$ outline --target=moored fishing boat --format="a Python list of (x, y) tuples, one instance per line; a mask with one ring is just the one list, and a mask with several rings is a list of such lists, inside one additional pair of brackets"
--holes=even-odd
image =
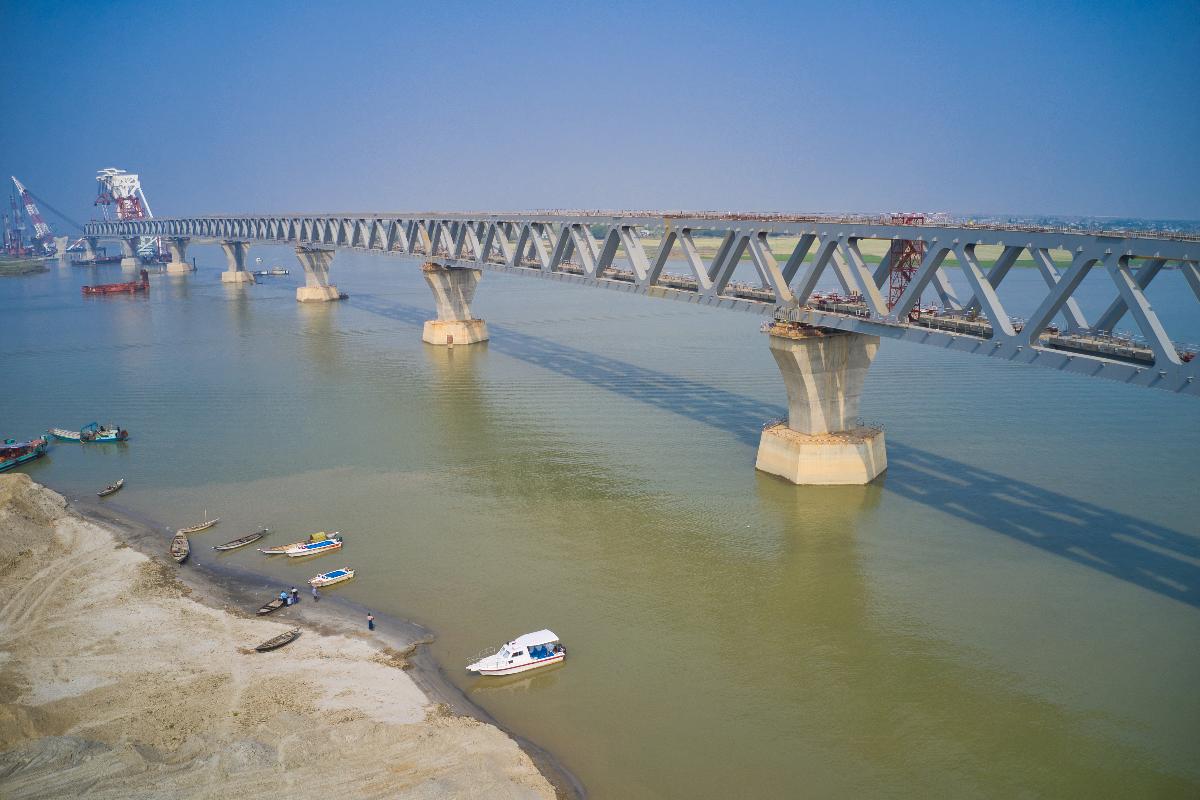
[(172, 557), (176, 562), (181, 564), (187, 559), (190, 554), (190, 544), (185, 534), (181, 532), (177, 532), (173, 538), (170, 547), (170, 553)]
[(323, 573), (318, 575), (308, 581), (311, 586), (318, 587), (325, 587), (348, 580), (353, 578), (355, 574), (354, 570), (348, 567), (347, 567)]
[(336, 531), (332, 533), (320, 532), (310, 534), (308, 538), (288, 544), (264, 549), (260, 548), (259, 551), (265, 554), (283, 554), (304, 544), (322, 541), (339, 536), (341, 533)]
[(12, 439), (7, 439), (0, 447), (0, 472), (10, 469), (18, 465), (38, 458), (45, 454), (49, 441), (46, 437), (42, 436), (25, 442), (18, 442)]
[(47, 432), (58, 440), (80, 442), (81, 440), (81, 432), (68, 430), (59, 428), (52, 428)]
[(334, 551), (342, 547), (342, 540), (338, 538), (329, 538), (315, 542), (308, 542), (292, 548), (286, 551), (286, 555), (291, 558), (300, 557), (306, 557), (318, 555)]
[(564, 661), (566, 653), (556, 634), (549, 630), (543, 630), (520, 636), (504, 645), (497, 651), (480, 659), (465, 668), (469, 671), (476, 672), (482, 675), (511, 675)]
[(265, 652), (279, 648), (288, 644), (300, 636), (301, 632), (299, 628), (295, 628), (265, 641), (253, 648), (259, 652)]
[(270, 531), (266, 528), (263, 528), (258, 531), (246, 535), (222, 544), (213, 546), (213, 549), (220, 551), (226, 551), (236, 549), (245, 546), (262, 538)]
[(185, 534), (189, 534), (207, 530), (221, 521), (219, 517), (209, 520), (207, 517), (207, 513), (205, 509), (205, 518), (204, 522), (191, 526), (179, 529), (179, 532)]
[(105, 443), (126, 441), (129, 436), (128, 431), (116, 425), (106, 425), (102, 426), (95, 422), (92, 422), (80, 429), (80, 441), (84, 443)]
[(121, 478), (96, 493), (100, 497), (105, 497), (115, 493), (121, 489), (125, 482), (125, 478)]
[(274, 597), (272, 600), (265, 604), (257, 611), (257, 615), (264, 615), (269, 614), (285, 606), (286, 604), (286, 600), (279, 597)]

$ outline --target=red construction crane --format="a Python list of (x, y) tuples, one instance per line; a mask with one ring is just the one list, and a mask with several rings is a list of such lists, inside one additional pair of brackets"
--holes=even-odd
[[(889, 252), (890, 263), (889, 276), (888, 309), (894, 308), (915, 275), (925, 255), (926, 247), (924, 241), (906, 240), (892, 240)], [(908, 225), (924, 223), (926, 218), (924, 213), (905, 212), (891, 214), (891, 225)]]
[(33, 239), (47, 255), (55, 254), (55, 248), (53, 232), (42, 216), (32, 196), (16, 177), (12, 175), (12, 180), (16, 187), (22, 204), (33, 225)]

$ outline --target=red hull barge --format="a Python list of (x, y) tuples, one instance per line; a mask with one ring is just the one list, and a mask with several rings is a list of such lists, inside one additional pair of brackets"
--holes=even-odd
[(148, 293), (149, 283), (147, 270), (143, 269), (140, 273), (140, 280), (121, 283), (94, 285), (86, 285), (82, 287), (82, 295), (99, 295), (144, 292)]

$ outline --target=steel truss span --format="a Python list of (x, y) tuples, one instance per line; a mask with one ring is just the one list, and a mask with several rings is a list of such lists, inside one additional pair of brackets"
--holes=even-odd
[[(513, 214), (423, 214), (247, 215), (94, 222), (87, 227), (89, 236), (164, 236), (322, 246), (426, 257), (452, 266), (533, 276), (773, 316), (779, 322), (821, 326), (877, 335), (1180, 393), (1200, 395), (1200, 359), (1193, 359), (1193, 349), (1173, 341), (1143, 292), (1163, 269), (1180, 269), (1200, 312), (1200, 238), (1127, 232), (1086, 232), (1034, 227), (943, 224), (890, 224), (886, 219), (767, 216), (763, 215), (560, 212)], [(1018, 319), (1006, 312), (997, 291), (1019, 259), (1032, 259), (1046, 284), (1045, 295), (1029, 319)], [(906, 250), (892, 245), (878, 266), (868, 264), (860, 247), (865, 240), (918, 243), (922, 258), (899, 297), (889, 297), (890, 254)], [(1106, 272), (1115, 287), (1113, 302), (1089, 323), (1072, 296), (1093, 269)], [(799, 237), (791, 256), (780, 262), (771, 252), (770, 237)], [(958, 263), (970, 294), (959, 298), (946, 273), (947, 258)], [(757, 286), (732, 281), (734, 270), (746, 257), (756, 269)], [(829, 273), (840, 283), (842, 294), (819, 294), (816, 285)], [(985, 269), (975, 252), (981, 245), (999, 248), (996, 260)], [(1127, 317), (1141, 337), (1115, 335), (1115, 327)], [(1054, 250), (1069, 252), (1072, 261), (1062, 273), (1050, 255)], [(681, 259), (688, 271), (683, 275), (666, 271), (669, 258)], [(703, 259), (697, 240), (717, 243), (713, 257)], [(647, 234), (662, 237), (652, 254), (642, 242)], [(936, 313), (921, 305), (923, 295), (940, 300)]]

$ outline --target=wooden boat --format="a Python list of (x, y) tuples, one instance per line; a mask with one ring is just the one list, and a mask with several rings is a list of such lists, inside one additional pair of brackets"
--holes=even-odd
[(140, 280), (120, 283), (93, 285), (86, 285), (82, 287), (82, 295), (100, 295), (144, 292), (148, 293), (149, 285), (147, 270), (143, 269), (140, 272)]
[(205, 510), (205, 521), (201, 523), (192, 526), (179, 529), (179, 532), (185, 534), (189, 534), (207, 530), (220, 522), (220, 517), (209, 520), (207, 517), (207, 513)]
[(190, 544), (185, 534), (181, 532), (177, 532), (172, 540), (170, 548), (170, 553), (173, 559), (178, 563), (182, 563), (187, 559), (190, 554)]
[(283, 554), (289, 551), (305, 544), (318, 542), (338, 536), (341, 533), (336, 531), (332, 533), (320, 532), (311, 534), (304, 540), (287, 544), (264, 549), (260, 548), (259, 551), (265, 554)]
[(331, 552), (341, 548), (342, 544), (342, 540), (338, 538), (330, 538), (319, 541), (305, 543), (286, 551), (286, 555), (291, 558), (298, 557), (309, 557)]
[(236, 549), (245, 546), (262, 538), (269, 532), (269, 529), (264, 528), (249, 534), (225, 543), (218, 545), (214, 545), (213, 549), (220, 551), (224, 551)]
[(348, 567), (339, 569), (320, 574), (309, 580), (309, 585), (317, 587), (325, 587), (348, 580), (353, 578), (355, 574), (354, 570)]
[(259, 652), (265, 652), (277, 649), (290, 643), (300, 636), (301, 632), (299, 628), (295, 628), (265, 641), (253, 648)]
[(108, 425), (102, 426), (95, 422), (92, 422), (80, 429), (80, 441), (84, 443), (105, 443), (126, 441), (129, 437), (128, 431), (116, 425)]
[(276, 597), (262, 606), (257, 612), (257, 615), (264, 615), (269, 614), (285, 606), (287, 602), (282, 598)]
[(121, 478), (109, 485), (96, 494), (100, 497), (104, 497), (113, 494), (121, 489), (125, 482), (125, 478)]
[(38, 458), (44, 455), (50, 440), (43, 436), (24, 442), (17, 442), (12, 439), (7, 439), (0, 447), (0, 472), (10, 469), (18, 465)]
[(81, 440), (81, 432), (68, 430), (59, 428), (52, 428), (47, 432), (58, 440), (80, 442)]

